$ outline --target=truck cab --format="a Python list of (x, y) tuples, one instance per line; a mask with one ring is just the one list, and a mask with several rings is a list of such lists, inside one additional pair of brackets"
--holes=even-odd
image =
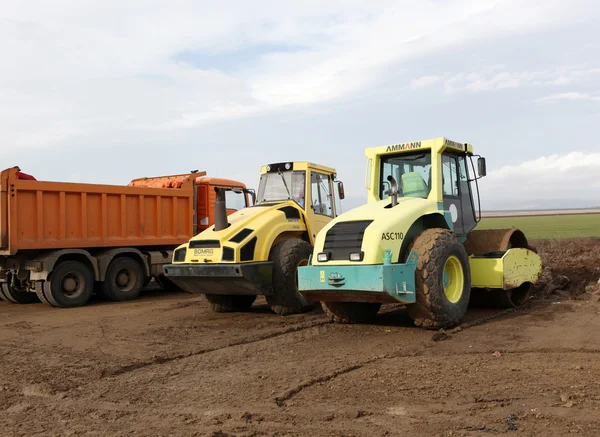
[(216, 193), (215, 188), (221, 188), (226, 189), (225, 195), (227, 208), (226, 209), (227, 214), (229, 215), (242, 210), (252, 205), (252, 196), (253, 190), (247, 189), (245, 185), (233, 180), (215, 177), (201, 176), (196, 179), (196, 207), (197, 234), (210, 227), (214, 222), (215, 214), (214, 207), (216, 200)]

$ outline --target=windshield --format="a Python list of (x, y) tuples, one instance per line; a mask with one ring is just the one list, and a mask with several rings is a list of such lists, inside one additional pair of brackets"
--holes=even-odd
[(257, 198), (257, 203), (286, 200), (291, 199), (296, 201), (300, 206), (304, 207), (305, 179), (305, 171), (287, 171), (279, 173), (271, 173), (263, 174), (260, 179)]
[(239, 192), (237, 193), (233, 191), (226, 191), (225, 193), (226, 201), (226, 205), (227, 209), (237, 210), (238, 211), (246, 207), (246, 196), (244, 192)]
[(390, 188), (390, 184), (387, 180), (388, 176), (393, 176), (398, 185), (398, 197), (412, 197), (427, 198), (431, 188), (431, 155), (427, 153), (425, 154), (404, 154), (382, 158), (381, 163), (381, 172), (380, 199), (385, 199), (389, 196), (387, 192)]

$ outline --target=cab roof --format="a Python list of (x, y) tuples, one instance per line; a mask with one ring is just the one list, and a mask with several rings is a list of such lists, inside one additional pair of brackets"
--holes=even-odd
[(441, 137), (432, 139), (388, 145), (387, 146), (371, 147), (366, 149), (365, 154), (369, 159), (381, 155), (404, 153), (409, 153), (416, 150), (425, 150), (430, 149), (434, 153), (440, 153), (448, 149), (453, 151), (465, 153), (469, 155), (473, 155), (473, 146), (468, 143), (462, 143), (454, 141), (444, 137)]
[(274, 163), (263, 165), (261, 168), (261, 174), (273, 172), (284, 171), (290, 171), (294, 170), (299, 171), (313, 170), (318, 171), (324, 173), (331, 174), (335, 176), (337, 173), (335, 169), (330, 167), (325, 166), (304, 161), (300, 161), (296, 162), (292, 161), (288, 161), (286, 162)]
[(228, 186), (246, 188), (246, 185), (242, 182), (224, 178), (203, 176), (196, 178), (196, 184), (204, 184), (222, 186)]

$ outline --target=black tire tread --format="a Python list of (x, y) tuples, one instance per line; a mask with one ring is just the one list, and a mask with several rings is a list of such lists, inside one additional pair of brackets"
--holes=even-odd
[(273, 295), (266, 297), (267, 302), (274, 313), (282, 316), (306, 312), (314, 307), (314, 303), (309, 301), (299, 294), (297, 289), (296, 276), (298, 263), (303, 259), (307, 259), (312, 254), (313, 246), (305, 241), (297, 238), (289, 238), (277, 244), (271, 249), (270, 258), (273, 263)]
[(0, 287), (0, 300), (10, 302), (10, 301), (6, 295), (5, 295), (3, 291), (3, 287)]
[(49, 306), (55, 307), (54, 306), (46, 297), (44, 293), (44, 282), (39, 281), (35, 283), (35, 291), (38, 298), (41, 302)]
[(5, 302), (10, 302), (10, 299), (4, 293), (4, 287), (2, 286), (0, 286), (0, 300), (7, 301)]
[[(134, 258), (124, 256), (124, 257), (113, 258), (106, 271), (105, 280), (100, 283), (99, 290), (103, 297), (116, 302), (133, 300), (137, 298), (144, 285), (145, 275), (142, 266)], [(120, 266), (121, 269), (123, 265), (136, 269), (137, 278), (137, 282), (136, 286), (133, 290), (126, 293), (112, 287), (108, 279), (113, 274), (112, 270), (118, 268), (114, 266)]]
[(27, 291), (15, 290), (10, 283), (6, 282), (4, 283), (0, 283), (0, 294), (3, 299), (9, 302), (16, 304), (29, 304), (38, 302), (38, 299), (35, 293)]
[[(76, 307), (85, 305), (93, 293), (94, 283), (94, 277), (92, 273), (86, 265), (78, 261), (69, 260), (56, 265), (54, 269), (48, 278), (43, 284), (42, 289), (43, 294), (50, 305), (61, 308)], [(54, 290), (52, 289), (53, 277), (55, 275), (63, 269), (65, 270), (74, 269), (81, 269), (80, 272), (87, 276), (88, 282), (86, 291), (82, 297), (76, 301), (67, 301), (61, 302), (59, 298), (54, 294)]]
[[(415, 273), (416, 287), (416, 303), (408, 305), (409, 314), (416, 325), (428, 329), (450, 328), (460, 323), (467, 309), (470, 292), (470, 273), (467, 252), (452, 231), (440, 228), (426, 229), (414, 241), (407, 253), (414, 249), (418, 255), (417, 269)], [(455, 250), (463, 265), (465, 286), (461, 300), (455, 304), (449, 304), (456, 306), (457, 311), (449, 312), (443, 301), (445, 297), (442, 284), (443, 266), (450, 250)]]

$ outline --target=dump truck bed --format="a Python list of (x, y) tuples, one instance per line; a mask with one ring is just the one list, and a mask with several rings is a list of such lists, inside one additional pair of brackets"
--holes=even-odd
[[(157, 184), (149, 183), (145, 186), (124, 186), (25, 180), (17, 167), (0, 172), (0, 255), (14, 255), (20, 250), (36, 250), (72, 248), (178, 245), (190, 239), (194, 231), (194, 209), (195, 179), (205, 173), (164, 177), (176, 180), (177, 184), (162, 184), (173, 188), (161, 188), (160, 178), (145, 179), (145, 181), (157, 180)], [(130, 185), (143, 185), (137, 180)]]

